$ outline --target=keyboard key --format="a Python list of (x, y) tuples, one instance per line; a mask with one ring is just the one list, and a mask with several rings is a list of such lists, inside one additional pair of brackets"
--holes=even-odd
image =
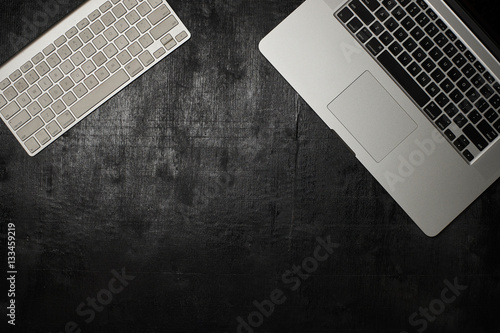
[(66, 108), (65, 104), (60, 100), (59, 100), (53, 104), (52, 105), (51, 107), (55, 114), (59, 114), (63, 112)]
[(131, 42), (135, 41), (140, 35), (140, 34), (136, 28), (134, 27), (133, 27), (129, 29), (125, 34), (129, 40)]
[(40, 147), (39, 143), (37, 142), (35, 138), (31, 138), (25, 142), (25, 145), (30, 152), (33, 153), (37, 151)]
[(475, 124), (481, 120), (482, 118), (478, 111), (474, 110), (473, 111), (469, 113), (468, 118), (471, 122)]
[(450, 103), (449, 105), (444, 108), (445, 113), (451, 118), (458, 114), (459, 110), (458, 109), (454, 104)]
[(498, 112), (497, 114), (493, 109), (489, 109), (484, 115), (485, 118), (491, 123), (493, 123), (495, 120), (499, 118)]
[(390, 15), (385, 8), (381, 7), (375, 14), (376, 17), (382, 22), (384, 22)]
[(57, 121), (63, 129), (67, 128), (70, 125), (75, 121), (75, 119), (72, 114), (68, 111), (66, 111), (63, 113), (56, 119)]
[(486, 120), (482, 120), (477, 126), (478, 129), (486, 139), (490, 142), (494, 141), (498, 136), (498, 134), (489, 124)]
[(449, 95), (451, 99), (454, 103), (459, 103), (464, 97), (464, 96), (458, 89), (454, 89)]
[(89, 20), (85, 18), (84, 19), (80, 21), (77, 25), (78, 29), (82, 30), (90, 24)]
[(370, 27), (370, 30), (377, 36), (385, 30), (382, 24), (378, 22), (374, 22)]
[(96, 10), (92, 12), (88, 17), (90, 21), (94, 21), (99, 17), (100, 17), (101, 14), (100, 14), (99, 10)]
[(402, 65), (406, 67), (412, 60), (411, 56), (406, 52), (402, 52), (398, 57), (399, 62), (400, 61)]
[(129, 78), (125, 71), (122, 69), (115, 74), (109, 78), (98, 87), (100, 88), (94, 90), (88, 94), (74, 105), (71, 108), (72, 113), (78, 118), (82, 116), (105, 98), (111, 94), (119, 88), (129, 80)]
[(455, 82), (459, 79), (460, 79), (462, 75), (460, 71), (455, 67), (452, 68), (452, 69), (448, 71), (448, 77), (454, 82)]
[(62, 130), (60, 126), (58, 125), (56, 121), (52, 121), (51, 123), (46, 126), (47, 131), (49, 132), (52, 137), (54, 137), (59, 134)]
[(125, 16), (125, 17), (130, 25), (132, 25), (136, 23), (136, 22), (140, 20), (140, 17), (138, 13), (134, 10)]
[(432, 72), (435, 68), (436, 67), (435, 63), (428, 58), (423, 62), (422, 61), (422, 66), (424, 70), (428, 73)]
[(468, 62), (462, 54), (457, 54), (452, 60), (457, 67), (460, 68), (466, 64)]
[(440, 108), (433, 102), (430, 103), (424, 108), (424, 112), (433, 120), (434, 120), (439, 116), (440, 116), (442, 112)]
[(135, 59), (129, 63), (125, 66), (125, 68), (130, 76), (133, 77), (140, 73), (143, 69), (143, 67), (137, 59)]
[(446, 106), (450, 101), (450, 100), (444, 93), (440, 93), (435, 99), (436, 103), (442, 108)]
[(438, 86), (434, 83), (430, 83), (425, 89), (430, 96), (433, 97), (438, 94), (440, 90)]
[(451, 120), (445, 115), (443, 115), (435, 122), (438, 127), (439, 128), (443, 131), (451, 124)]
[(478, 61), (474, 63), (474, 67), (481, 73), (484, 73), (485, 71), (485, 67)]
[(461, 128), (466, 125), (468, 121), (466, 117), (461, 114), (458, 114), (454, 119), (455, 124), (459, 127)]
[(33, 63), (32, 65), (31, 61), (26, 62), (24, 65), (21, 66), (21, 70), (24, 74), (25, 73), (33, 67)]
[(27, 111), (23, 110), (9, 120), (9, 125), (15, 130), (19, 129), (21, 126), (28, 122), (31, 118), (31, 117)]
[(52, 44), (49, 45), (45, 48), (44, 48), (42, 52), (47, 56), (53, 52), (54, 50), (55, 52), (55, 46)]
[[(167, 6), (164, 4), (155, 9), (151, 14), (150, 13), (147, 17), (151, 24), (155, 25), (165, 18), (169, 15), (170, 15), (170, 11)], [(362, 16), (358, 16), (363, 20), (364, 21)], [(350, 7), (353, 8), (351, 3)], [(368, 25), (369, 23), (364, 22)], [(374, 17), (370, 14), (372, 18)], [(377, 2), (377, 6), (378, 8), (378, 4)], [(354, 11), (357, 13), (355, 9)], [(375, 0), (374, 3), (376, 3)]]
[(403, 45), (408, 52), (413, 52), (417, 46), (417, 44), (410, 36), (403, 44)]
[(42, 107), (36, 102), (34, 102), (30, 104), (27, 109), (32, 116), (35, 116), (40, 113), (41, 110), (42, 112)]
[(374, 11), (380, 6), (380, 5), (377, 0), (362, 0), (362, 1), (366, 6), (369, 10)]
[(474, 158), (473, 154), (468, 150), (465, 150), (463, 153), (463, 155), (466, 159), (467, 161), (471, 162)]
[[(375, 56), (377, 56), (384, 48), (382, 44), (375, 38), (372, 38), (366, 45), (366, 46), (371, 53)], [(166, 46), (168, 50), (170, 48)], [(174, 41), (176, 40), (171, 39)]]
[(439, 31), (439, 30), (433, 23), (429, 23), (424, 29), (430, 37), (430, 38), (434, 38), (434, 37)]
[(43, 145), (50, 141), (51, 138), (50, 137), (48, 133), (43, 129), (42, 128), (35, 136), (39, 143)]
[(144, 66), (146, 67), (150, 65), (154, 62), (154, 58), (153, 57), (150, 53), (149, 51), (144, 51), (139, 57), (139, 59)]
[(461, 135), (454, 143), (454, 144), (457, 148), (460, 151), (464, 150), (470, 143), (470, 141), (463, 135)]
[(12, 86), (8, 88), (4, 91), (4, 97), (9, 101), (13, 100), (14, 98), (18, 96), (18, 92)]
[(494, 90), (487, 84), (485, 84), (480, 90), (480, 92), (484, 97), (488, 99), (494, 94)]
[(408, 31), (410, 31), (416, 24), (411, 18), (407, 16), (401, 21), (401, 25)]
[(411, 3), (406, 9), (409, 14), (413, 17), (414, 17), (421, 12), (420, 6), (419, 8), (415, 3)]
[(484, 113), (490, 107), (488, 103), (484, 98), (480, 98), (475, 104), (475, 107), (482, 113)]
[(22, 78), (15, 82), (14, 86), (19, 93), (21, 93), (26, 90), (29, 86), (27, 82)]
[(477, 130), (470, 124), (469, 124), (462, 129), (465, 134), (480, 151), (482, 151), (486, 148), (488, 144), (487, 142)]
[(77, 99), (73, 92), (69, 91), (66, 95), (64, 95), (62, 99), (67, 106), (70, 106), (75, 103)]
[(391, 10), (397, 5), (395, 0), (383, 0), (382, 3), (388, 10)]
[(146, 15), (151, 12), (151, 9), (149, 5), (145, 2), (144, 2), (136, 8), (140, 15), (144, 17)]
[(1, 94), (0, 97), (0, 108), (4, 107), (7, 103), (7, 102), (3, 96)]
[(446, 137), (451, 141), (455, 140), (456, 139), (456, 135), (449, 129), (448, 129), (444, 132)]
[(422, 70), (422, 68), (415, 62), (414, 62), (408, 66), (408, 70), (411, 75), (414, 76), (418, 75)]
[(490, 103), (493, 107), (493, 108), (498, 109), (500, 108), (500, 96), (498, 95), (496, 95), (492, 97), (489, 101)]
[(36, 84), (28, 88), (28, 93), (33, 100), (42, 94), (42, 92), (38, 86)]
[(479, 97), (480, 96), (477, 90), (473, 88), (471, 88), (466, 94), (466, 95), (473, 104)]
[(472, 86), (470, 82), (464, 78), (462, 78), (462, 79), (458, 81), (457, 85), (459, 89), (463, 92), (467, 91), (471, 86)]
[(417, 23), (420, 27), (425, 27), (430, 21), (429, 17), (424, 13), (420, 13), (415, 19)]
[(18, 137), (23, 141), (27, 139), (41, 128), (43, 127), (44, 123), (41, 119), (40, 117), (36, 117), (19, 130), (17, 132)]
[(125, 7), (121, 3), (117, 5), (112, 9), (112, 11), (116, 18), (120, 18), (127, 13), (127, 11)]
[(47, 123), (49, 123), (53, 118), (54, 120), (55, 115), (52, 111), (51, 109), (47, 109), (40, 114), (41, 118)]
[(44, 59), (44, 57), (42, 53), (40, 52), (31, 59), (32, 61), (35, 65), (37, 64)]
[(459, 108), (466, 114), (472, 110), (473, 108), (472, 104), (466, 99), (463, 99), (458, 105)]
[(97, 35), (103, 31), (104, 31), (105, 28), (101, 21), (97, 21), (92, 24), (91, 24), (90, 28), (95, 35)]
[[(146, 48), (150, 46), (154, 42), (152, 38), (151, 38), (149, 34), (144, 34), (139, 40), (139, 41), (143, 48)], [(187, 33), (186, 36), (187, 38)], [(179, 39), (178, 41), (180, 42)]]
[(15, 102), (13, 102), (6, 107), (0, 110), (0, 113), (8, 120), (18, 112), (21, 110), (17, 103)]
[(391, 17), (389, 19), (384, 22), (385, 27), (391, 32), (393, 32), (397, 27), (398, 29), (399, 25), (395, 19)]
[(426, 54), (421, 48), (417, 48), (412, 54), (412, 55), (416, 61), (420, 63), (421, 62), (426, 58)]
[(439, 83), (444, 79), (446, 75), (438, 68), (437, 68), (432, 72), (431, 77), (438, 83)]
[(176, 26), (178, 25), (178, 21), (176, 20), (174, 16), (169, 16), (169, 17), (160, 23), (154, 28), (150, 31), (151, 34), (154, 39), (157, 40), (168, 32)]
[(129, 28), (129, 23), (128, 25), (127, 21), (123, 18), (116, 23), (115, 23), (114, 27), (118, 30), (117, 31), (121, 33), (125, 31)]
[(391, 53), (395, 56), (396, 56), (403, 51), (403, 49), (401, 45), (397, 42), (393, 42), (388, 48)]
[(400, 21), (406, 16), (406, 12), (402, 8), (398, 6), (397, 8), (392, 11), (392, 15), (399, 21)]

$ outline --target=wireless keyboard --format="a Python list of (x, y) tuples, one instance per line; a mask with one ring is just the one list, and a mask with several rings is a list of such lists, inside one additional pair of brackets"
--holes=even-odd
[(22, 146), (30, 156), (36, 155), (97, 108), (189, 39), (190, 34), (168, 3), (163, 0), (92, 0), (85, 3), (20, 52), (0, 68), (0, 116)]

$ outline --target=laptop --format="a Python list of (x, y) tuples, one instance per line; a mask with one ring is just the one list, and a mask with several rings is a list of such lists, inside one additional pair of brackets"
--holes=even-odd
[(500, 39), (496, 21), (500, 14), (494, 1), (442, 0), (307, 0), (262, 40), (259, 46), (262, 53), (331, 129), (337, 133), (360, 161), (426, 235), (435, 237), (500, 176)]

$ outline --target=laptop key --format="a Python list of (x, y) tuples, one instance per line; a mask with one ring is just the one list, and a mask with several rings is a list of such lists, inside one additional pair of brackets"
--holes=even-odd
[(380, 5), (378, 1), (379, 0), (362, 0), (362, 1), (371, 11), (375, 11)]
[(396, 1), (394, 0), (383, 0), (382, 3), (388, 10), (392, 10), (396, 5)]
[(360, 41), (360, 42), (364, 44), (365, 43), (372, 37), (372, 33), (365, 27), (357, 33), (357, 37)]
[(466, 117), (464, 115), (460, 114), (458, 114), (454, 119), (455, 124), (460, 128), (461, 128), (466, 125), (468, 121)]
[(465, 134), (480, 151), (482, 151), (487, 147), (488, 143), (482, 136), (474, 127), (472, 124), (468, 124), (462, 129)]
[(464, 150), (463, 155), (470, 163), (474, 158), (473, 154), (468, 150)]
[(440, 108), (433, 102), (432, 101), (429, 105), (424, 108), (425, 113), (433, 120), (435, 120), (442, 112)]
[(343, 23), (347, 23), (354, 15), (351, 10), (347, 7), (346, 7), (340, 11), (337, 15), (337, 16)]
[(495, 140), (498, 136), (498, 134), (489, 124), (486, 120), (482, 120), (477, 126), (477, 127), (479, 130), (488, 141), (491, 142)]
[(388, 51), (383, 51), (377, 58), (384, 67), (412, 98), (416, 102), (418, 106), (423, 107), (430, 101), (430, 97), (426, 93), (414, 80), (406, 71)]
[(384, 47), (375, 37), (371, 39), (366, 45), (369, 51), (375, 56), (377, 56), (384, 48)]
[(436, 122), (436, 124), (442, 131), (446, 129), (451, 123), (451, 121), (446, 115), (442, 115)]
[(354, 12), (366, 25), (370, 25), (375, 19), (375, 18), (365, 6), (358, 0), (353, 0), (349, 5), (349, 6)]
[(356, 17), (355, 16), (352, 20), (351, 19), (347, 25), (347, 26), (351, 32), (356, 33), (363, 25), (363, 23)]
[(460, 152), (461, 151), (467, 147), (470, 143), (470, 141), (463, 135), (461, 135), (454, 143), (454, 144)]

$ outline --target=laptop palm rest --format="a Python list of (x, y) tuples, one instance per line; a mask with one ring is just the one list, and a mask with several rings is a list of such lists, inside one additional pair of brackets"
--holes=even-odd
[(417, 125), (394, 99), (381, 85), (368, 70), (361, 75), (346, 89), (329, 104), (328, 108), (333, 114), (347, 129), (373, 158), (377, 162), (381, 161), (397, 146), (417, 128)]

